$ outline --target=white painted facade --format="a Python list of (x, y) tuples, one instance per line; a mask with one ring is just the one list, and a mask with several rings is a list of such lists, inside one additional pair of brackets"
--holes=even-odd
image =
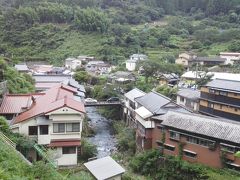
[(199, 102), (192, 101), (189, 99), (179, 96), (177, 96), (177, 100), (176, 103), (182, 106), (188, 107), (189, 108), (197, 112), (199, 109)]
[(135, 71), (136, 69), (136, 61), (131, 60), (127, 60), (126, 63), (126, 69), (129, 71)]
[(56, 147), (56, 153), (58, 157), (54, 160), (56, 161), (58, 166), (73, 166), (77, 165), (77, 147), (75, 147), (76, 149), (76, 153), (72, 154), (63, 154), (63, 152), (62, 147), (58, 147), (57, 149)]
[(225, 58), (226, 59), (225, 64), (229, 64), (233, 65), (235, 63), (240, 62), (240, 53), (226, 52), (221, 52), (220, 55), (221, 58)]
[(75, 70), (76, 68), (81, 67), (82, 63), (83, 62), (79, 59), (73, 58), (67, 58), (65, 61), (65, 67), (71, 70)]
[[(38, 141), (36, 142), (41, 145), (46, 145), (50, 144), (50, 142), (55, 140), (81, 139), (82, 125), (84, 117), (84, 114), (72, 109), (67, 107), (64, 107), (59, 109), (42, 116), (35, 117), (25, 121), (19, 123), (14, 125), (11, 127), (13, 131), (28, 136)], [(74, 154), (63, 154), (62, 151), (62, 147), (57, 147), (57, 157), (59, 158), (55, 159), (58, 165), (60, 166), (77, 165), (77, 147), (75, 147), (76, 149), (76, 153)], [(66, 131), (66, 127), (68, 123), (80, 123), (79, 126), (80, 131), (78, 132), (68, 132)], [(53, 124), (56, 123), (65, 123), (65, 132), (59, 133), (54, 133), (53, 128)], [(37, 135), (29, 135), (29, 126), (37, 126), (38, 130)], [(40, 126), (43, 125), (48, 125), (48, 134), (43, 134), (45, 135), (40, 134)]]

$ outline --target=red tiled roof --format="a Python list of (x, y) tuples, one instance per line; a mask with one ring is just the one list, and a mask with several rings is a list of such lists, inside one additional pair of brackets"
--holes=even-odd
[(52, 140), (50, 144), (49, 143), (48, 147), (63, 147), (76, 146), (80, 146), (81, 144), (80, 139), (74, 139), (70, 140), (72, 139), (68, 139), (66, 140)]
[(2, 103), (0, 107), (0, 114), (17, 114), (23, 112), (23, 109), (28, 108), (31, 106), (32, 102), (32, 97), (36, 98), (43, 95), (43, 93), (34, 94), (8, 94), (4, 96)]
[(68, 107), (73, 109), (77, 111), (85, 113), (85, 109), (84, 104), (77, 101), (73, 100), (74, 95), (77, 91), (76, 89), (65, 85), (60, 84), (58, 85), (53, 87), (45, 92), (45, 95), (35, 99), (35, 101), (29, 110), (26, 111), (17, 116), (14, 122), (14, 124), (24, 121), (41, 114), (46, 114), (53, 111), (63, 107)]

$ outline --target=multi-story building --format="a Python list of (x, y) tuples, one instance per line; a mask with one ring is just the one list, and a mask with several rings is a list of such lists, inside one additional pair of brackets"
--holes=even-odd
[(137, 65), (141, 62), (145, 61), (149, 58), (145, 55), (143, 54), (134, 54), (130, 56), (130, 59), (126, 61), (126, 69), (129, 71), (135, 71), (137, 67)]
[(191, 53), (182, 53), (180, 54), (179, 55), (179, 56), (175, 61), (176, 64), (179, 64), (184, 66), (185, 67), (191, 66), (190, 65), (191, 62), (196, 56)]
[(183, 160), (185, 160), (194, 163), (199, 163), (207, 165), (213, 167), (217, 167), (219, 168), (223, 166), (223, 164), (236, 169), (240, 169), (240, 159), (234, 155), (240, 150), (240, 123), (226, 119), (216, 118), (211, 117), (197, 114), (172, 111), (169, 111), (163, 115), (153, 117), (155, 127), (152, 131), (152, 147), (159, 149), (166, 155), (181, 156)]
[(231, 64), (231, 65), (235, 64), (239, 64), (240, 62), (240, 53), (238, 52), (239, 53), (235, 52), (220, 52), (220, 56), (221, 58), (225, 58), (226, 60), (225, 64)]
[(196, 89), (186, 88), (182, 88), (184, 89), (180, 89), (177, 93), (177, 104), (184, 106), (196, 112), (199, 110), (199, 105), (200, 91)]
[(135, 98), (141, 97), (145, 95), (146, 93), (136, 88), (134, 88), (134, 89), (124, 94), (124, 105), (125, 103), (124, 110), (124, 118), (126, 122), (126, 124), (130, 126), (131, 127), (136, 127), (135, 110), (137, 108), (137, 104), (135, 100)]
[(216, 79), (212, 81), (201, 87), (201, 95), (200, 99), (199, 112), (203, 113), (208, 115), (221, 117), (237, 121), (240, 121), (240, 81), (234, 81), (218, 79)]
[(152, 131), (155, 127), (155, 122), (151, 119), (152, 117), (164, 114), (170, 110), (175, 110), (177, 111), (190, 112), (181, 106), (179, 105), (178, 105), (170, 99), (156, 92), (152, 91), (152, 92), (146, 94), (146, 95), (136, 98), (135, 99), (136, 103), (135, 116), (135, 120), (137, 124), (136, 133), (136, 142), (138, 149), (142, 150), (147, 149), (151, 149), (152, 147)]
[[(33, 95), (10, 95), (5, 97), (0, 108), (1, 115), (11, 114), (12, 115), (11, 127), (12, 131), (25, 135), (33, 139), (38, 145), (42, 145), (46, 147), (50, 147), (55, 150), (53, 156), (58, 166), (62, 166), (77, 165), (78, 148), (80, 147), (81, 141), (82, 124), (85, 116), (85, 109), (83, 103), (74, 99), (77, 94), (77, 89), (65, 85), (59, 84), (42, 93)], [(32, 160), (36, 160), (38, 156), (36, 152), (32, 151), (29, 155)]]

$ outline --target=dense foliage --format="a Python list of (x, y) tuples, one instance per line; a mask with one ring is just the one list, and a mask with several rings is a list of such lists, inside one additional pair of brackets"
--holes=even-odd
[(97, 153), (97, 149), (95, 145), (91, 144), (91, 143), (84, 139), (82, 139), (81, 142), (81, 153), (79, 157), (80, 161), (81, 160), (87, 161), (90, 157), (91, 158), (95, 157)]
[(30, 75), (26, 74), (22, 74), (17, 71), (17, 70), (12, 67), (8, 65), (1, 59), (0, 60), (0, 66), (2, 67), (3, 75), (4, 80), (7, 80), (7, 86), (10, 93), (25, 93), (34, 92), (35, 88), (33, 84), (34, 84), (34, 82)]
[(135, 130), (131, 128), (127, 127), (126, 126), (122, 121), (114, 121), (113, 124), (114, 133), (116, 134), (117, 140), (117, 147), (119, 152), (125, 154), (131, 155), (135, 154), (136, 150), (135, 134)]
[(160, 155), (160, 151), (158, 150), (150, 150), (152, 151), (147, 151), (143, 153), (141, 153), (135, 156), (130, 163), (130, 167), (134, 170), (132, 171), (145, 175), (149, 175), (154, 179), (183, 179), (181, 180), (188, 179), (207, 179), (207, 177), (202, 167), (198, 165), (193, 165), (179, 159), (175, 157), (161, 157)]
[(238, 51), (239, 32), (240, 20), (240, 4), (238, 0), (132, 0), (121, 1), (115, 0), (86, 0), (72, 1), (60, 0), (56, 1), (48, 0), (10, 0), (12, 1), (0, 0), (0, 26), (2, 30), (0, 33), (0, 54), (19, 60), (47, 60), (59, 65), (67, 56), (77, 56), (81, 54), (93, 55), (110, 62), (114, 64), (118, 64), (126, 59), (131, 54), (138, 52), (149, 54), (150, 58), (159, 62), (165, 62), (164, 56), (171, 56), (174, 58), (179, 52), (184, 51), (193, 50), (200, 54), (209, 55), (213, 55), (222, 50)]

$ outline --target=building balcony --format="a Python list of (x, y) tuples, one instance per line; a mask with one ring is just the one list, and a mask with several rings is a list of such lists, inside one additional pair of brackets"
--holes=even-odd
[(240, 100), (239, 99), (226, 96), (214, 94), (203, 92), (201, 92), (201, 98), (204, 99), (216, 102), (218, 102), (223, 104), (235, 106), (239, 106), (240, 108), (239, 102)]

